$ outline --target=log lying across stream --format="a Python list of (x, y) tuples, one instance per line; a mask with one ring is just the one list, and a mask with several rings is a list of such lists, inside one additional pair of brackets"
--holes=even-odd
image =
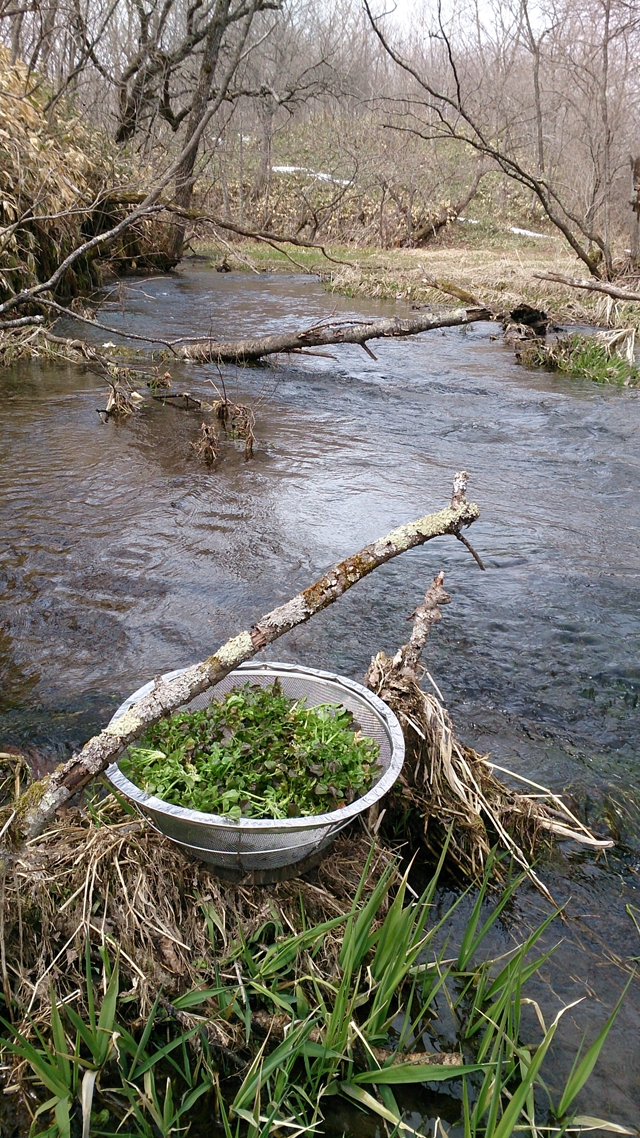
[(213, 338), (201, 339), (191, 342), (175, 342), (170, 346), (181, 358), (197, 362), (254, 362), (268, 355), (283, 353), (302, 352), (306, 349), (341, 344), (358, 344), (365, 347), (367, 340), (379, 338), (396, 338), (410, 336), (433, 329), (460, 326), (480, 320), (489, 320), (493, 318), (488, 308), (456, 308), (445, 313), (427, 312), (406, 318), (394, 317), (370, 321), (348, 320), (324, 322), (298, 332), (284, 332), (237, 341), (219, 341)]

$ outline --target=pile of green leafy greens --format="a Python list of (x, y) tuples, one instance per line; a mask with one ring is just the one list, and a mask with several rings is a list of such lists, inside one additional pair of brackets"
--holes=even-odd
[(308, 708), (304, 701), (286, 697), (278, 680), (268, 687), (248, 683), (215, 700), (205, 710), (179, 712), (154, 724), (128, 749), (120, 763), (121, 770), (136, 785), (164, 801), (205, 812), (224, 815), (236, 820), (243, 816), (279, 819), (330, 812), (365, 794), (378, 772), (379, 747), (373, 740), (361, 734), (348, 709), (330, 703)]

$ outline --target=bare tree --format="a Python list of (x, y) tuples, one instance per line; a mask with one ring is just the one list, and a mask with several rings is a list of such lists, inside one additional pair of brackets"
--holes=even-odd
[[(388, 99), (389, 123), (397, 130), (423, 139), (448, 138), (463, 141), (490, 160), (494, 167), (532, 193), (550, 222), (558, 229), (593, 276), (613, 273), (611, 234), (611, 193), (617, 170), (625, 111), (620, 97), (632, 40), (638, 29), (637, 18), (623, 0), (588, 0), (578, 13), (567, 5), (551, 11), (545, 31), (536, 34), (524, 0), (512, 9), (497, 0), (493, 23), (488, 31), (476, 12), (472, 20), (465, 8), (456, 9), (456, 18), (445, 21), (440, 5), (436, 19), (421, 42), (398, 44), (374, 13), (370, 0), (364, 0), (370, 24), (385, 51), (409, 80), (406, 110), (399, 112)], [(533, 125), (526, 97), (525, 54), (532, 58)], [(549, 120), (552, 151), (564, 150), (564, 162), (554, 162), (545, 156), (545, 115)], [(627, 112), (637, 94), (628, 83), (625, 88)], [(612, 91), (612, 60), (615, 55), (617, 91)], [(616, 103), (616, 139), (611, 111), (612, 97)], [(582, 161), (566, 161), (570, 151)]]

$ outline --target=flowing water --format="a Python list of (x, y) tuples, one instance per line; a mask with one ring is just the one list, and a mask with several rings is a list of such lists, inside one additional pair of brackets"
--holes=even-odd
[[(300, 661), (360, 678), (375, 650), (393, 651), (407, 636), (406, 620), (437, 570), (444, 569), (453, 601), (428, 643), (425, 657), (464, 740), (525, 776), (570, 792), (586, 820), (620, 839), (615, 854), (597, 859), (566, 847), (543, 872), (559, 900), (571, 895), (570, 920), (554, 938), (566, 937), (539, 988), (550, 1009), (584, 994), (587, 1000), (567, 1018), (556, 1051), (558, 1074), (570, 1068), (570, 1050), (605, 1018), (625, 980), (618, 959), (640, 955), (640, 938), (624, 906), (639, 905), (640, 862), (640, 393), (523, 370), (486, 323), (373, 346), (375, 361), (357, 347), (332, 348), (333, 357), (295, 357), (250, 369), (168, 364), (176, 389), (207, 398), (214, 384), (255, 409), (257, 446), (250, 463), (233, 443), (224, 444), (218, 466), (208, 470), (189, 452), (203, 416), (151, 402), (127, 422), (101, 421), (105, 383), (88, 367), (21, 365), (2, 377), (0, 600), (0, 743), (29, 748), (42, 761), (65, 756), (106, 721), (123, 696), (157, 673), (193, 662), (314, 579), (330, 564), (393, 527), (447, 503), (453, 472), (464, 467), (483, 515), (468, 534), (487, 565), (484, 574), (456, 540), (443, 537), (384, 566), (327, 611), (270, 647), (272, 658)], [(314, 280), (299, 276), (218, 274), (197, 263), (170, 277), (129, 283), (123, 312), (114, 302), (100, 316), (113, 327), (162, 338), (206, 332), (223, 339), (307, 325), (326, 318), (391, 313), (393, 306), (328, 296)], [(640, 985), (635, 982), (581, 1106), (592, 1113), (636, 1126), (640, 1117)], [(504, 942), (539, 909), (536, 896), (523, 892)], [(422, 1125), (431, 1109), (414, 1096), (407, 1108)]]

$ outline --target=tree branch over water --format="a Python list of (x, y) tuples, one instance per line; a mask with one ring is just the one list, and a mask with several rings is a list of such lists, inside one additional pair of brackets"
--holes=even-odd
[(344, 343), (364, 345), (368, 340), (378, 338), (399, 338), (438, 328), (461, 326), (480, 320), (490, 320), (493, 316), (487, 308), (458, 308), (442, 314), (426, 313), (405, 318), (395, 317), (371, 321), (348, 320), (322, 323), (311, 327), (301, 332), (283, 332), (261, 337), (248, 338), (241, 341), (224, 342), (212, 339), (200, 340), (178, 349), (178, 354), (184, 359), (196, 362), (252, 362), (271, 354), (301, 352), (308, 348)]
[(246, 660), (296, 626), (305, 622), (334, 602), (356, 583), (381, 565), (410, 549), (422, 545), (438, 536), (457, 535), (461, 529), (473, 523), (480, 515), (479, 506), (466, 500), (467, 475), (463, 471), (456, 476), (451, 504), (394, 530), (334, 566), (318, 580), (287, 602), (263, 616), (255, 625), (230, 639), (205, 660), (192, 666), (171, 681), (156, 679), (154, 690), (114, 723), (88, 741), (82, 749), (50, 775), (31, 786), (12, 807), (0, 811), (0, 835), (5, 848), (0, 853), (0, 868), (11, 852), (42, 833), (59, 808), (118, 757), (148, 727), (217, 683)]

